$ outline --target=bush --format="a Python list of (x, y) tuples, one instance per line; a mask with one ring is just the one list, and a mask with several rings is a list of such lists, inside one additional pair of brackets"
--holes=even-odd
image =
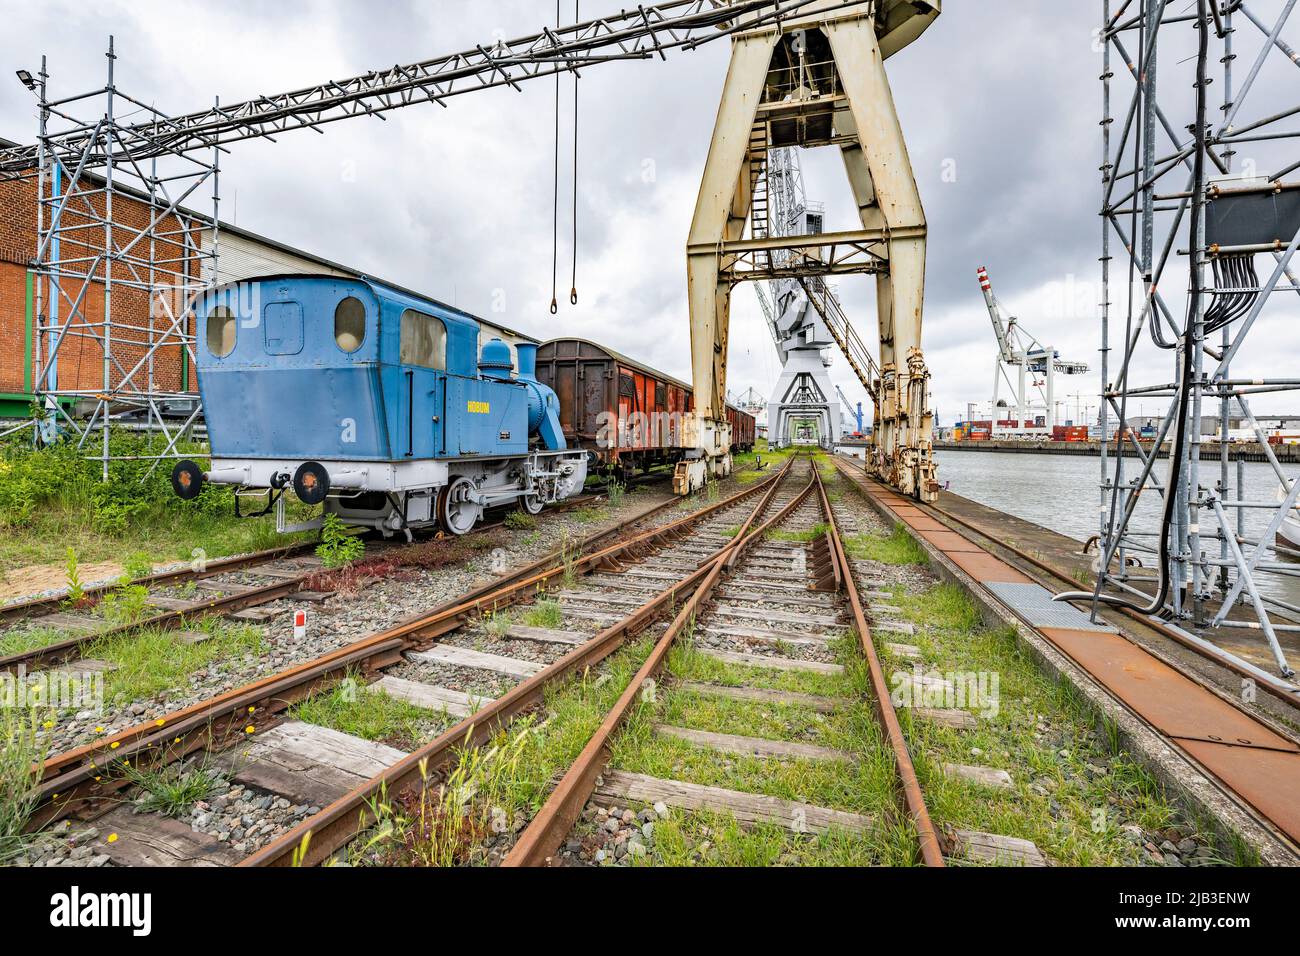
[(123, 564), (124, 576), (132, 581), (148, 577), (152, 574), (153, 567), (149, 557), (146, 553), (136, 551), (129, 555)]
[[(209, 487), (199, 498), (185, 502), (174, 495), (170, 482), (171, 462), (161, 460), (150, 474), (153, 460), (110, 461), (108, 482), (102, 481), (102, 463), (86, 459), (87, 452), (70, 440), (37, 449), (27, 443), (13, 442), (0, 445), (0, 527), (19, 528), (29, 525), (40, 511), (57, 509), (88, 513), (90, 525), (97, 533), (121, 537), (135, 524), (152, 515), (171, 521), (177, 513), (187, 520), (225, 512), (231, 505), (231, 490)], [(166, 446), (161, 436), (114, 433), (110, 439), (110, 453), (121, 457), (159, 455)], [(179, 443), (177, 453), (201, 459), (207, 456), (206, 448), (193, 443)]]
[(531, 530), (535, 528), (537, 523), (534, 517), (521, 510), (508, 512), (504, 519), (504, 525), (511, 530)]

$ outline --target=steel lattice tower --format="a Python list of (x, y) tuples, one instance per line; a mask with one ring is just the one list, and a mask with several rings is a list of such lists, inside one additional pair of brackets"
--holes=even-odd
[[(1161, 0), (1103, 0), (1098, 45), (1103, 56), (1102, 431), (1098, 579), (1091, 597), (1095, 603), (1118, 603), (1178, 621), (1195, 642), (1217, 641), (1224, 628), (1261, 632), (1281, 673), (1292, 675), (1277, 635), (1300, 630), (1300, 607), (1286, 600), (1266, 581), (1300, 574), (1273, 552), (1275, 535), (1296, 504), (1300, 483), (1286, 474), (1251, 408), (1256, 395), (1296, 394), (1300, 380), (1270, 352), (1270, 319), (1300, 287), (1290, 263), (1300, 240), (1300, 188), (1294, 131), (1285, 121), (1297, 112), (1294, 0), (1200, 0), (1190, 6)], [(1248, 485), (1243, 464), (1229, 465), (1228, 425), (1236, 417), (1255, 437), (1281, 500)], [(1137, 399), (1169, 401), (1153, 443), (1142, 442), (1127, 425)], [(1207, 446), (1202, 419), (1216, 414), (1222, 440)], [(1246, 515), (1268, 515), (1267, 525), (1252, 532)], [(1168, 440), (1169, 466), (1158, 469), (1159, 448)], [(1153, 500), (1161, 506), (1159, 520), (1138, 505)]]

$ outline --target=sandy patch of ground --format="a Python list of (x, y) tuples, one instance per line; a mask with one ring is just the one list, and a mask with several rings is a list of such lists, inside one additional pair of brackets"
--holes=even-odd
[[(6, 602), (15, 598), (54, 591), (61, 591), (67, 588), (66, 568), (59, 564), (26, 566), (5, 572), (0, 577), (0, 602)], [(124, 572), (122, 566), (111, 561), (78, 565), (78, 574), (84, 586), (91, 583), (116, 578)]]

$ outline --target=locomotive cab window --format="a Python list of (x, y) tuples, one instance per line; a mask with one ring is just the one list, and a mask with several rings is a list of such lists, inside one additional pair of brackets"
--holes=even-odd
[(439, 370), (446, 369), (446, 328), (438, 318), (408, 309), (402, 313), (400, 327), (400, 363)]
[(356, 297), (348, 296), (337, 304), (334, 316), (334, 334), (336, 343), (341, 350), (348, 353), (356, 352), (364, 342), (366, 330), (364, 305)]
[(213, 308), (207, 317), (206, 328), (206, 342), (209, 350), (215, 357), (224, 358), (232, 352), (236, 344), (237, 324), (235, 315), (228, 306), (220, 305)]

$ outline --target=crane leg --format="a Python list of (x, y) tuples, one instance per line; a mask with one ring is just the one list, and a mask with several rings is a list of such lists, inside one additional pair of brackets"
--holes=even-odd
[(678, 464), (674, 477), (674, 491), (682, 495), (696, 490), (711, 477), (724, 477), (731, 472), (730, 427), (726, 419), (725, 389), (731, 284), (721, 276), (723, 264), (719, 246), (722, 241), (739, 239), (743, 233), (751, 200), (749, 188), (750, 135), (778, 33), (775, 29), (743, 36), (735, 42), (687, 245), (687, 275), (695, 406), (682, 432), (688, 456)]
[[(879, 475), (897, 488), (924, 501), (938, 497), (932, 446), (933, 419), (928, 404), (928, 374), (921, 347), (926, 239), (923, 233), (888, 240), (888, 272), (877, 276), (877, 293), (882, 381), (877, 427), (873, 436), (873, 464)], [(925, 217), (875, 32), (863, 23), (848, 19), (829, 23), (824, 28), (829, 39), (857, 135), (857, 149), (844, 149), (843, 155), (864, 228), (878, 227), (882, 223), (893, 229), (925, 226)]]
[[(725, 388), (730, 290), (734, 282), (764, 277), (780, 247), (765, 236), (742, 241), (751, 203), (750, 185), (765, 168), (768, 145), (825, 145), (841, 143), (863, 226), (860, 239), (881, 251), (878, 258), (857, 271), (877, 273), (882, 376), (877, 407), (873, 463), (878, 474), (901, 491), (927, 501), (937, 497), (931, 436), (933, 420), (928, 404), (929, 376), (920, 346), (926, 248), (924, 214), (884, 68), (884, 57), (915, 40), (940, 12), (936, 0), (885, 0), (873, 10), (840, 9), (830, 0), (800, 16), (736, 36), (687, 245), (688, 285), (695, 408), (683, 431), (687, 454), (675, 473), (674, 489), (683, 494), (730, 470)], [(824, 100), (826, 91), (804, 85), (784, 91), (790, 56), (802, 57), (809, 41), (828, 46), (836, 83), (848, 110)], [(781, 259), (781, 272), (795, 277), (832, 275), (839, 270), (803, 249)], [(796, 100), (808, 108), (791, 128), (778, 115)], [(787, 43), (780, 61), (773, 58), (778, 43)]]

